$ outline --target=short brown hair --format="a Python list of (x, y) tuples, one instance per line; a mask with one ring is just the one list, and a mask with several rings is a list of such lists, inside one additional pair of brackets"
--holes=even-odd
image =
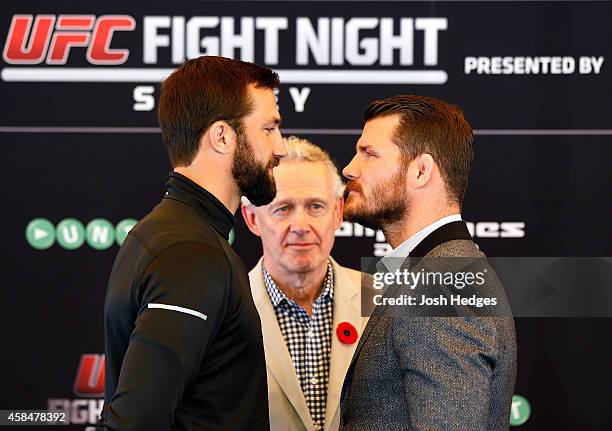
[(419, 155), (427, 153), (431, 155), (440, 168), (450, 199), (461, 205), (467, 186), (469, 173), (474, 154), (473, 145), (473, 132), (459, 107), (434, 98), (414, 95), (400, 95), (375, 101), (370, 104), (365, 113), (365, 122), (375, 118), (390, 115), (400, 115), (400, 121), (394, 132), (394, 140), (401, 150), (403, 160), (409, 162)]
[(162, 84), (158, 113), (158, 117), (162, 133), (162, 138), (168, 152), (172, 166), (189, 166), (199, 150), (200, 137), (214, 121), (225, 120), (237, 131), (241, 126), (241, 119), (252, 111), (253, 105), (248, 96), (248, 86), (253, 83), (256, 87), (275, 89), (279, 87), (278, 75), (270, 69), (246, 62), (222, 57), (210, 56), (203, 56), (187, 61), (170, 75)]

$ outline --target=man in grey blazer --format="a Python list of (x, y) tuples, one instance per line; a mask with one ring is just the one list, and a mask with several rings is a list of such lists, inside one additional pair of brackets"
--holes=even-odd
[[(452, 317), (415, 317), (404, 308), (387, 304), (375, 307), (358, 345), (345, 379), (341, 400), (341, 430), (394, 430), (487, 431), (508, 429), (510, 410), (516, 372), (516, 345), (514, 323), (510, 314), (499, 317), (466, 316)], [(372, 102), (366, 111), (364, 128), (356, 147), (356, 155), (342, 172), (348, 179), (345, 218), (375, 229), (382, 229), (393, 250), (380, 262), (388, 268), (398, 267), (397, 260), (410, 260), (459, 257), (475, 260), (484, 257), (472, 240), (460, 213), (473, 155), (473, 132), (458, 107), (433, 98), (405, 95)], [(507, 307), (504, 293), (498, 299)]]
[(337, 229), (342, 222), (344, 185), (334, 164), (322, 149), (305, 140), (292, 137), (285, 140), (287, 155), (273, 171), (278, 193), (271, 204), (257, 208), (243, 201), (242, 213), (247, 225), (254, 234), (261, 237), (264, 255), (249, 274), (253, 298), (261, 319), (267, 370), (270, 426), (272, 431), (337, 430), (339, 426), (339, 398), (345, 374), (366, 321), (360, 314), (360, 272), (340, 266), (330, 255)]

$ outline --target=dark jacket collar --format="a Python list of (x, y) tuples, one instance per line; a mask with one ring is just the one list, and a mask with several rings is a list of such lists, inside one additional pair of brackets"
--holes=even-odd
[(204, 217), (209, 220), (211, 224), (224, 238), (228, 238), (229, 233), (236, 223), (235, 219), (231, 212), (212, 194), (188, 178), (181, 174), (176, 172), (171, 172), (166, 187), (166, 196), (170, 198), (178, 200), (192, 207)]
[(455, 221), (446, 224), (440, 227), (423, 239), (413, 250), (410, 254), (410, 257), (423, 257), (440, 244), (453, 240), (473, 240), (464, 221)]

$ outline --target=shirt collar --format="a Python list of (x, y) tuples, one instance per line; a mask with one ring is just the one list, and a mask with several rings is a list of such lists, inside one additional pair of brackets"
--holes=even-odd
[(228, 238), (230, 231), (236, 225), (236, 220), (230, 211), (212, 194), (199, 185), (183, 175), (177, 172), (171, 172), (166, 187), (166, 197), (184, 202), (192, 207), (204, 217), (208, 219), (215, 230), (217, 230), (222, 237)]
[[(285, 294), (278, 287), (265, 267), (265, 262), (262, 267), (265, 285), (274, 308), (276, 308), (286, 300), (288, 302), (295, 303), (287, 298)], [(328, 259), (328, 267), (326, 276), (323, 283), (323, 288), (321, 293), (315, 302), (322, 298), (326, 298), (333, 299), (334, 276), (333, 272), (333, 268), (330, 261)]]
[(400, 266), (401, 266), (401, 259), (397, 258), (408, 258), (417, 245), (433, 232), (446, 224), (457, 221), (461, 221), (461, 214), (454, 214), (442, 218), (420, 230), (402, 243), (380, 260), (388, 269), (393, 270)]

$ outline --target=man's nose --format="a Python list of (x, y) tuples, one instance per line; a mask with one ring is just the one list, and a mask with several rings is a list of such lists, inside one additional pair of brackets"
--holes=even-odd
[(290, 229), (292, 230), (290, 231), (299, 235), (303, 235), (311, 231), (311, 229), (308, 217), (303, 209), (297, 209), (294, 213), (292, 217)]
[(280, 131), (277, 131), (275, 140), (273, 150), (274, 155), (280, 158), (283, 158), (287, 156), (287, 150), (283, 139), (282, 138)]
[(356, 155), (349, 163), (342, 171), (343, 176), (349, 180), (353, 180), (357, 178), (358, 176), (358, 170), (357, 168)]

